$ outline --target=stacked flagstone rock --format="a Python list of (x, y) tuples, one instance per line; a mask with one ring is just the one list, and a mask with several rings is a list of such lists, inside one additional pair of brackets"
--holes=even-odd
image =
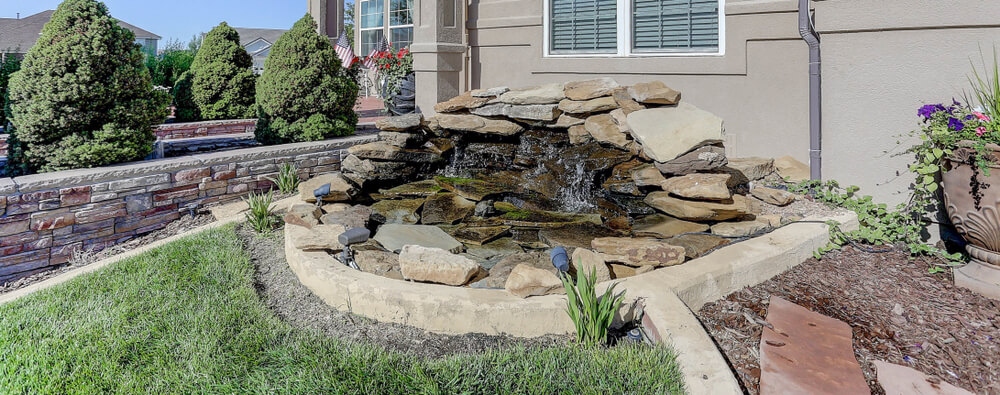
[[(417, 114), (381, 119), (379, 141), (352, 147), (342, 162), (343, 173), (303, 184), (302, 197), (308, 202), (314, 188), (330, 182), (332, 189), (323, 202), (351, 202), (306, 215), (309, 227), (334, 226), (368, 226), (376, 232), (373, 241), (355, 249), (362, 269), (391, 277), (444, 284), (506, 289), (522, 297), (561, 291), (561, 285), (545, 250), (561, 245), (571, 250), (574, 272), (595, 270), (600, 280), (622, 278), (685, 262), (740, 237), (755, 235), (782, 224), (781, 217), (759, 215), (762, 204), (789, 205), (796, 197), (786, 191), (755, 185), (757, 180), (776, 179), (774, 159), (757, 158), (727, 159), (723, 145), (723, 119), (681, 100), (681, 93), (657, 81), (625, 86), (607, 78), (519, 89), (497, 88), (475, 90), (436, 105), (437, 114), (426, 119)], [(314, 248), (335, 249), (331, 238), (303, 236)]]

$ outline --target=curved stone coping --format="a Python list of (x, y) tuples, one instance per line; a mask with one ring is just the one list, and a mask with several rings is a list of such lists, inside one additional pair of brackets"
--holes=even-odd
[(67, 170), (55, 172), (35, 174), (13, 178), (0, 179), (0, 194), (25, 193), (56, 188), (62, 188), (96, 183), (106, 181), (172, 172), (183, 169), (208, 166), (227, 163), (243, 162), (277, 157), (290, 156), (345, 149), (353, 145), (367, 143), (377, 140), (377, 135), (368, 134), (319, 141), (266, 146), (200, 154), (176, 158), (150, 160), (95, 168)]
[[(806, 218), (806, 222), (794, 223), (763, 236), (731, 245), (682, 265), (661, 269), (638, 276), (600, 283), (599, 292), (614, 282), (619, 282), (619, 289), (626, 291), (628, 299), (644, 298), (644, 309), (661, 341), (674, 347), (685, 378), (685, 384), (690, 393), (739, 394), (741, 390), (727, 363), (693, 312), (703, 305), (744, 287), (758, 284), (808, 259), (814, 250), (829, 242), (826, 220), (838, 221), (845, 230), (857, 229), (858, 223), (854, 212), (832, 217)], [(473, 289), (400, 281), (354, 270), (342, 265), (326, 252), (304, 251), (294, 248), (286, 236), (285, 251), (287, 261), (302, 283), (328, 304), (336, 308), (379, 320), (414, 326), (434, 332), (450, 334), (468, 333), (505, 334), (523, 337), (570, 333), (575, 329), (565, 313), (565, 295), (551, 295), (521, 299), (502, 290)]]

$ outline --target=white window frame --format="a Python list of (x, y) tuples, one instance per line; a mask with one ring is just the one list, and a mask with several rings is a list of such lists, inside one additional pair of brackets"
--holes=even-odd
[[(365, 1), (357, 0), (358, 14), (361, 14), (361, 2), (380, 2), (383, 6), (381, 14), (382, 20), (381, 26), (364, 28), (362, 27), (361, 19), (363, 19), (365, 15), (361, 15), (358, 22), (356, 24), (357, 28), (358, 46), (358, 51), (363, 51), (363, 46), (364, 44), (362, 32), (369, 31), (382, 30), (384, 38), (386, 34), (386, 28), (388, 24), (388, 13), (386, 9), (388, 3), (384, 0), (367, 0)], [(361, 53), (360, 56), (367, 56), (369, 53)], [(375, 14), (367, 14), (371, 16)]]
[(417, 5), (418, 0), (414, 0), (409, 9), (411, 23), (402, 25), (392, 25), (392, 18), (391, 1), (387, 1), (386, 8), (385, 17), (388, 22), (385, 24), (387, 29), (385, 33), (387, 39), (391, 45), (393, 44), (391, 40), (392, 36), (392, 29), (407, 28), (411, 28), (411, 39), (410, 43), (412, 44), (413, 40), (414, 26), (413, 22), (414, 18), (414, 9)]
[(705, 57), (709, 56), (720, 57), (725, 55), (725, 34), (726, 30), (725, 15), (725, 6), (726, 0), (718, 0), (719, 4), (718, 16), (719, 24), (718, 50), (709, 52), (701, 51), (652, 51), (632, 52), (632, 0), (617, 0), (616, 14), (617, 18), (617, 53), (588, 53), (584, 52), (566, 53), (551, 53), (551, 0), (543, 0), (543, 57), (548, 58), (613, 58), (674, 57)]

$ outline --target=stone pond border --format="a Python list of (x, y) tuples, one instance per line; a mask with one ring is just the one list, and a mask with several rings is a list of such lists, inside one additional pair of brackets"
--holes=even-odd
[[(838, 221), (844, 230), (858, 229), (857, 217), (853, 212), (829, 217), (813, 217), (785, 226), (765, 235), (722, 248), (707, 256), (679, 265), (616, 281), (629, 299), (644, 299), (644, 310), (656, 335), (676, 349), (689, 393), (740, 394), (741, 390), (728, 365), (692, 311), (741, 288), (758, 284), (809, 259), (814, 251), (829, 242), (828, 220)], [(561, 295), (538, 296), (522, 299), (502, 290), (462, 288), (400, 281), (350, 269), (323, 251), (305, 251), (294, 248), (286, 232), (285, 252), (288, 263), (301, 282), (332, 307), (378, 320), (408, 325), (439, 333), (452, 334), (468, 333), (505, 334), (522, 337), (572, 333), (573, 325), (565, 313), (565, 297)], [(600, 287), (608, 287), (612, 282), (603, 282)]]
[(301, 179), (339, 171), (343, 151), (354, 145), (376, 141), (377, 135), (367, 134), (320, 141), (257, 147), (138, 162), (88, 169), (79, 169), (0, 179), (0, 281), (13, 280), (46, 270), (51, 266), (67, 262), (77, 250), (99, 250), (163, 227), (189, 211), (240, 198), (251, 191), (268, 189), (282, 162), (296, 165)]

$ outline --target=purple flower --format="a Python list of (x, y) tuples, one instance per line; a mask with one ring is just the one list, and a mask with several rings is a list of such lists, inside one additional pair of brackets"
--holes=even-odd
[(951, 117), (948, 121), (948, 127), (953, 130), (955, 131), (959, 131), (963, 130), (965, 126), (963, 122), (958, 119)]
[(934, 105), (925, 105), (921, 107), (918, 111), (918, 115), (923, 117), (926, 121), (930, 119), (934, 114), (941, 111), (945, 111), (947, 109), (941, 104), (936, 104)]

